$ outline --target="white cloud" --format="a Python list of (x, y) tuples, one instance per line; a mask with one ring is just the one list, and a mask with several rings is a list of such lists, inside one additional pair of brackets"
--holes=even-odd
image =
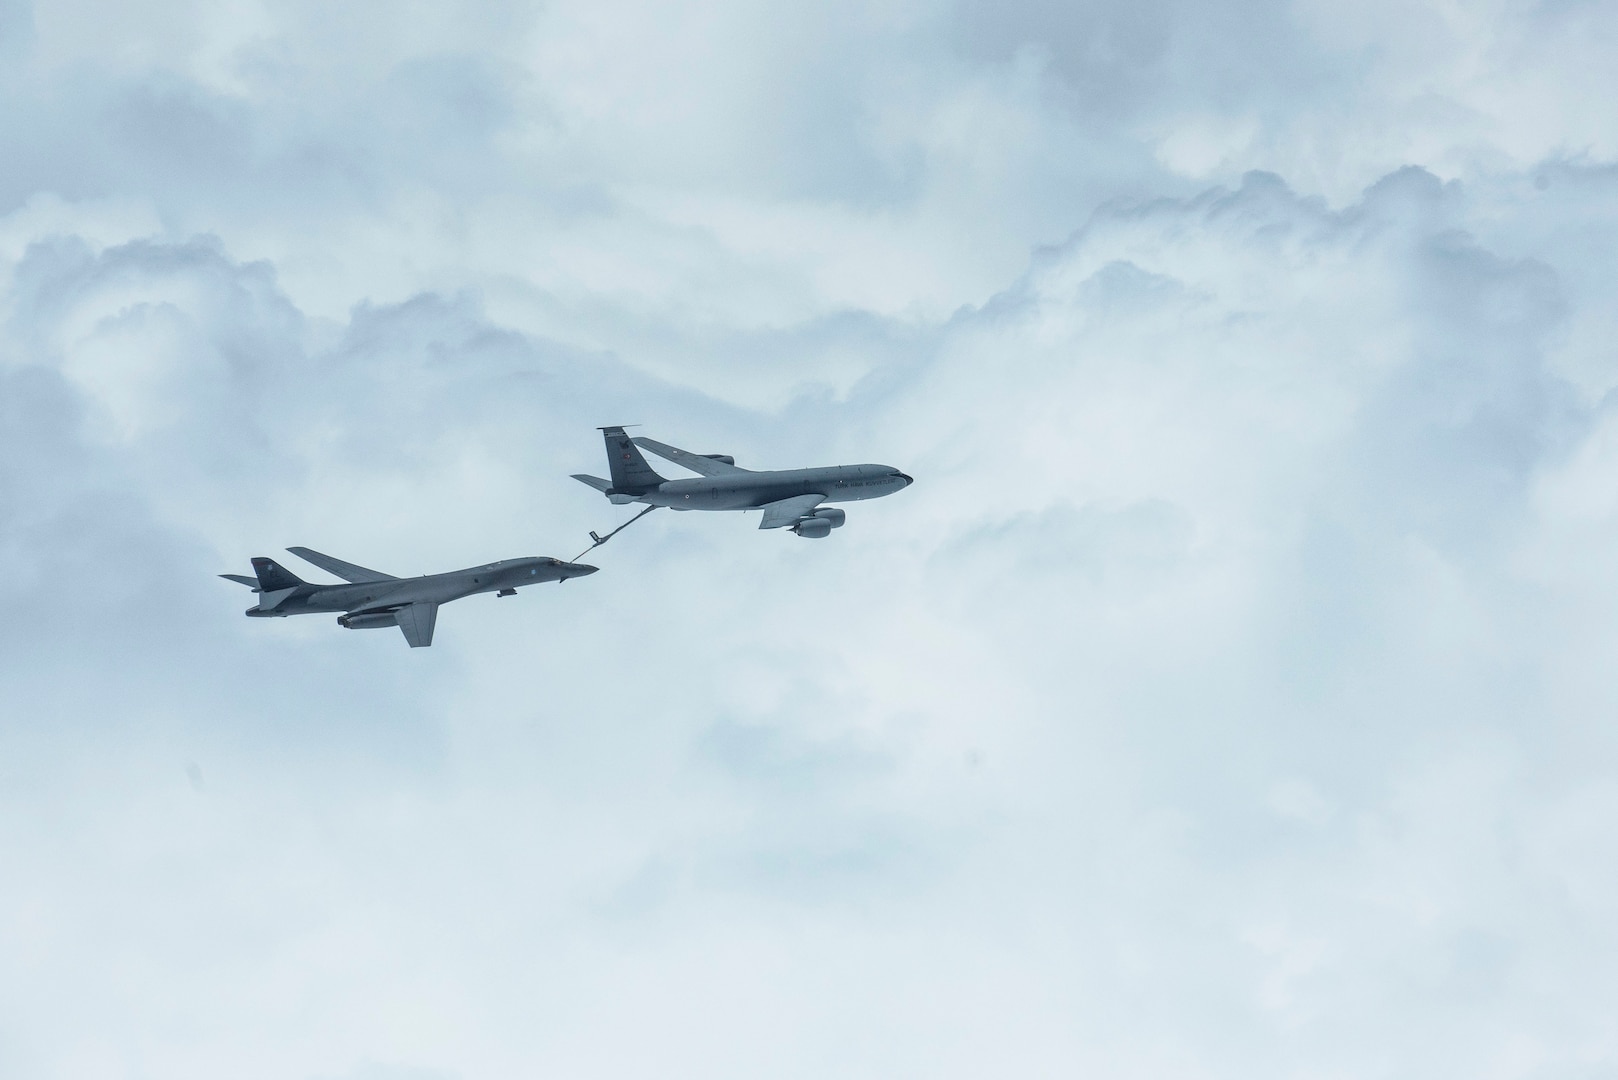
[[(171, 4), (135, 26), (90, 8), (4, 9), (0, 129), (13, 153), (0, 196), (0, 920), (0, 1038), (7, 1069), (28, 1076), (498, 1077), (516, 1075), (1586, 1076), (1618, 1060), (1603, 847), (1612, 830), (1613, 457), (1610, 239), (1618, 189), (1574, 80), (1595, 78), (1605, 10), (1340, 12), (1290, 7), (842, 7), (783, 15), (745, 4), (670, 9), (561, 4), (518, 18), (499, 8), (246, 6), (228, 20)], [(820, 544), (755, 530), (750, 519), (658, 514), (595, 554), (603, 573), (560, 588), (446, 608), (431, 651), (311, 620), (244, 620), (248, 593), (209, 575), (297, 542), (405, 574), (519, 554), (573, 555), (618, 513), (566, 475), (599, 467), (594, 425), (619, 421), (757, 466), (887, 460), (919, 478)], [(1577, 32), (1565, 73), (1547, 58)]]

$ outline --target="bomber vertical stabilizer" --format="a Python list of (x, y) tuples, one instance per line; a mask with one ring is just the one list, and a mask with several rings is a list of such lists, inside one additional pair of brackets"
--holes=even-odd
[(271, 559), (263, 557), (253, 557), (251, 561), (261, 592), (268, 593), (292, 589), (307, 583)]

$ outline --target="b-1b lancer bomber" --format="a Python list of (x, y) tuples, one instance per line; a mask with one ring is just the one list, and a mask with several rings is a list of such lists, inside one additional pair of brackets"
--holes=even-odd
[(503, 560), (477, 567), (440, 574), (400, 578), (351, 564), (303, 547), (291, 547), (289, 552), (345, 580), (346, 584), (317, 584), (304, 581), (269, 558), (256, 557), (251, 560), (256, 577), (228, 574), (219, 576), (251, 587), (259, 596), (259, 604), (244, 613), (251, 617), (281, 617), (298, 614), (343, 612), (336, 621), (349, 630), (398, 626), (411, 648), (431, 646), (439, 605), (478, 593), (495, 592), (497, 596), (511, 596), (519, 586), (570, 579), (596, 573), (597, 567), (544, 557), (527, 557)]
[[(644, 437), (629, 438), (622, 426), (602, 427), (612, 480), (574, 473), (574, 478), (604, 493), (613, 504), (641, 503), (681, 510), (763, 511), (759, 529), (788, 528), (801, 537), (822, 538), (845, 523), (845, 511), (824, 504), (879, 498), (903, 489), (913, 482), (912, 478), (892, 466), (869, 464), (772, 471), (753, 471), (737, 467), (731, 455), (695, 454)], [(651, 468), (637, 448), (643, 448), (698, 474), (697, 478), (665, 479)]]

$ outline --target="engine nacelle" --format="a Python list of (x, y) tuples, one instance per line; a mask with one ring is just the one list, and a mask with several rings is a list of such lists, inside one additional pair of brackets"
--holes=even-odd
[(843, 526), (846, 520), (846, 513), (843, 509), (826, 507), (816, 510), (813, 515), (814, 518), (830, 521), (830, 528), (838, 528)]
[(616, 505), (626, 505), (635, 501), (634, 496), (628, 494), (618, 493), (608, 493), (609, 503)]
[(803, 538), (824, 538), (829, 534), (833, 526), (829, 519), (816, 516), (803, 519), (793, 526), (793, 531)]
[(392, 627), (398, 625), (395, 612), (369, 612), (371, 613), (347, 614), (339, 616), (337, 621), (340, 626), (350, 629), (366, 629)]
[(730, 455), (718, 454), (705, 454), (700, 456), (729, 465), (734, 465), (735, 461), (734, 457)]

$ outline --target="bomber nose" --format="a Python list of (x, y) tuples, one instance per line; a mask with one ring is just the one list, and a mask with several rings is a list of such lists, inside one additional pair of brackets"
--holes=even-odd
[(598, 571), (598, 567), (586, 564), (571, 563), (567, 564), (566, 575), (568, 577), (587, 576)]

